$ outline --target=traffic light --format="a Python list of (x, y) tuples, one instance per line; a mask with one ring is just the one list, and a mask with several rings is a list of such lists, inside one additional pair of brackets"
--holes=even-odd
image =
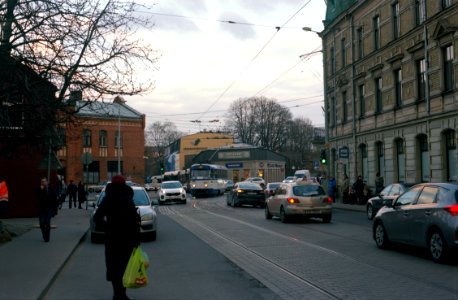
[(160, 170), (161, 174), (164, 174), (164, 165), (162, 162), (160, 165)]
[(327, 165), (327, 155), (326, 150), (321, 150), (320, 160), (321, 164), (325, 165), (326, 163)]

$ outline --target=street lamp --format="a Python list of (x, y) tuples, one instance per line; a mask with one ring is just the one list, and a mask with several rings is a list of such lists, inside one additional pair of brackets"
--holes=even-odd
[(115, 102), (118, 106), (118, 133), (117, 137), (118, 141), (117, 146), (117, 170), (119, 176), (121, 173), (121, 164), (120, 157), (121, 137), (121, 120), (120, 122), (121, 116), (121, 106), (126, 102), (122, 97), (118, 96), (117, 95), (113, 101), (114, 104)]

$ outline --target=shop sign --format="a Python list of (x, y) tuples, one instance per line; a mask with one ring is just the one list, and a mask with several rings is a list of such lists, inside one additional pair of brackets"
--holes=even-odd
[(243, 163), (227, 163), (225, 164), (226, 168), (230, 169), (239, 168), (243, 168)]

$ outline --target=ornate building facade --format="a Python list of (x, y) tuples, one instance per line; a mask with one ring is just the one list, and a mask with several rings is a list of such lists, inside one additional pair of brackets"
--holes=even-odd
[(379, 0), (359, 1), (353, 0), (334, 5), (334, 1), (328, 1), (325, 29), (320, 34), (323, 41), (324, 83), (327, 145), (330, 158), (330, 170), (339, 180), (346, 174), (352, 179), (361, 174), (369, 186), (373, 186), (378, 171), (385, 179), (385, 184), (396, 182), (414, 183), (423, 182), (457, 182), (458, 156), (457, 146), (458, 124), (458, 0)]

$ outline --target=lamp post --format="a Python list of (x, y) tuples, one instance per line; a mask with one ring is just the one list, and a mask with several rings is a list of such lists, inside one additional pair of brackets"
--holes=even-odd
[(117, 137), (118, 141), (117, 146), (117, 172), (119, 176), (121, 173), (121, 160), (120, 156), (121, 140), (121, 106), (126, 102), (122, 97), (118, 96), (112, 101), (118, 105), (118, 132)]

